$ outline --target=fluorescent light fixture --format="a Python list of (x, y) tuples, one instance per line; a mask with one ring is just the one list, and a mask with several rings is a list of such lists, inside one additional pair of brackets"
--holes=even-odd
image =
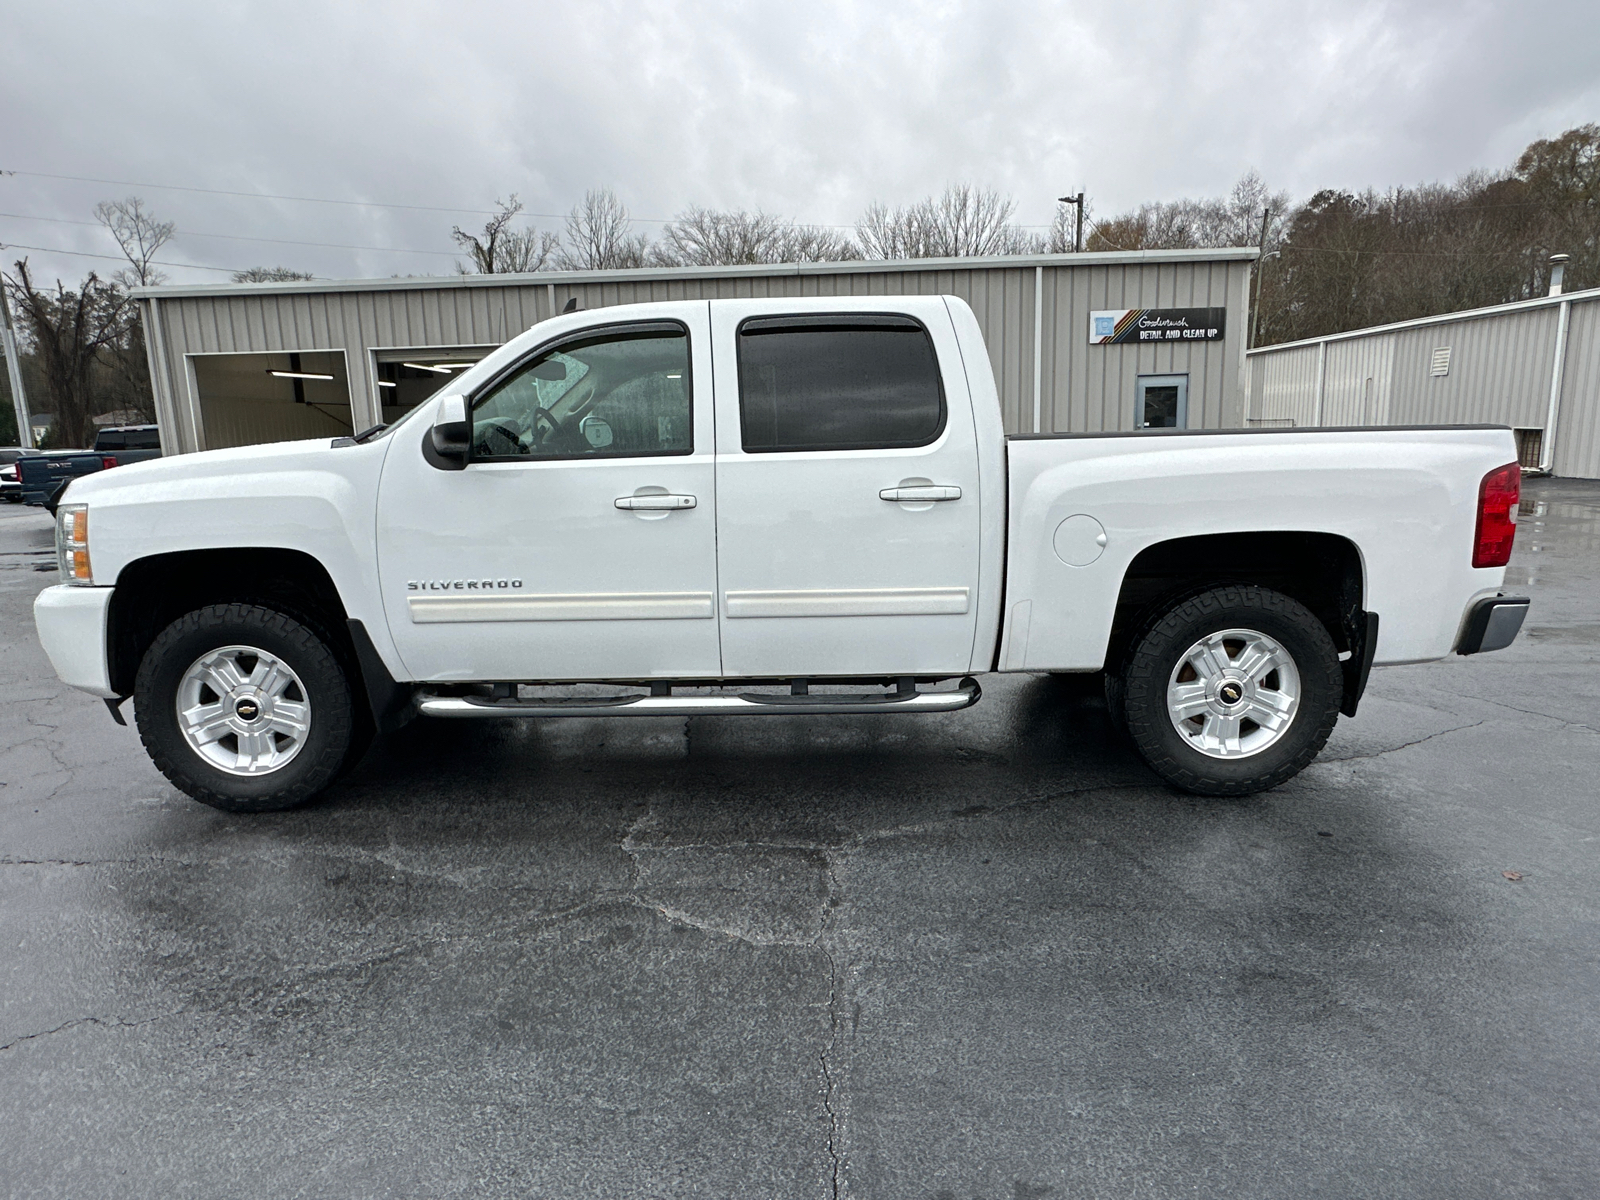
[(678, 379), (682, 378), (681, 373), (667, 373), (666, 378), (673, 379)]
[(267, 374), (280, 378), (317, 380), (322, 381), (331, 381), (335, 378), (334, 374), (268, 369)]
[(412, 362), (402, 362), (401, 366), (417, 370), (447, 374), (451, 373), (451, 368), (443, 366), (429, 365)]
[(379, 380), (378, 387), (393, 388), (397, 387), (397, 383), (391, 381)]

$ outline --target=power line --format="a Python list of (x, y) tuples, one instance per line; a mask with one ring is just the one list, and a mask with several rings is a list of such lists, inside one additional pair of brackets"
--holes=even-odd
[[(365, 207), (377, 207), (418, 211), (482, 215), (496, 215), (493, 211), (456, 207), (441, 207), (294, 196), (250, 191), (237, 191), (155, 183), (123, 181), (58, 174), (0, 169), (0, 175), (29, 177), (95, 183), (121, 187), (149, 188), (219, 195)], [(552, 217), (556, 214), (528, 214), (533, 216)]]
[[(497, 216), (496, 210), (481, 210), (464, 207), (423, 206), (382, 202), (295, 196), (254, 191), (227, 190), (144, 182), (121, 181), (89, 177), (5, 169), (0, 169), (0, 175), (98, 183), (117, 187), (146, 188), (238, 197), (412, 211)], [(569, 214), (524, 212), (519, 215), (548, 220), (565, 220)], [(661, 224), (671, 223), (670, 219), (628, 217), (630, 222)]]
[[(251, 200), (291, 200), (309, 205), (346, 205), (352, 208), (395, 208), (413, 213), (469, 213), (473, 216), (500, 216), (487, 208), (443, 208), (433, 205), (395, 205), (377, 200), (334, 200), (316, 195), (279, 195), (275, 192), (236, 192), (218, 187), (190, 187), (183, 184), (143, 184), (122, 179), (99, 179), (87, 174), (52, 174), (47, 171), (13, 171), (0, 169), (0, 176), (26, 176), (30, 179), (65, 179), (82, 184), (107, 184), (111, 187), (150, 187), (167, 192), (196, 192), (203, 195), (233, 195)], [(629, 223), (650, 226), (668, 226), (678, 219), (664, 216), (630, 216)], [(814, 229), (854, 229), (853, 224), (829, 224), (817, 221), (789, 221), (790, 226), (805, 226)], [(284, 245), (325, 245), (336, 250), (381, 250), (381, 246), (335, 246), (331, 243), (309, 242), (289, 242)], [(546, 221), (565, 221), (569, 213), (530, 213), (524, 211), (519, 215)], [(1018, 229), (1050, 229), (1050, 224), (1035, 226), (1017, 225)], [(405, 252), (420, 254), (441, 254), (449, 251), (421, 250)], [(204, 234), (196, 237), (227, 237), (227, 234)], [(275, 238), (249, 238), (255, 242), (269, 242)]]
[[(101, 254), (27, 245), (9, 242), (0, 244), (0, 250), (22, 249), (69, 256), (86, 257), (128, 263), (126, 256)], [(191, 263), (180, 263), (150, 259), (151, 264), (178, 268), (214, 271), (232, 274), (237, 272), (237, 268), (210, 267)]]
[[(189, 186), (115, 180), (19, 170), (0, 169), (0, 176), (17, 176), (104, 184), (117, 187), (148, 188), (227, 196), (414, 211), (495, 216), (497, 211), (457, 207), (425, 206), (379, 202), (295, 196), (262, 192), (213, 189)], [(807, 222), (795, 220), (787, 224), (839, 230), (854, 230), (856, 225)], [(519, 215), (546, 220), (567, 220), (569, 213), (525, 212)], [(649, 218), (629, 216), (629, 223), (672, 224), (677, 218)], [(1050, 229), (1051, 224), (1025, 224), (1017, 227), (1028, 229)]]
[[(433, 250), (416, 250), (401, 248), (352, 245), (253, 237), (245, 235), (229, 235), (181, 230), (177, 236), (210, 238), (286, 245), (411, 254), (426, 254), (459, 257), (459, 252)], [(0, 213), (0, 217), (105, 228), (100, 222), (22, 214)]]

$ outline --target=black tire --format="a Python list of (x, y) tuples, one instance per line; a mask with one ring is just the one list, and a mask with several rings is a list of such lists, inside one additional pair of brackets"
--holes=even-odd
[[(1275, 787), (1293, 777), (1313, 760), (1325, 744), (1337, 719), (1342, 693), (1342, 674), (1337, 650), (1324, 624), (1300, 603), (1276, 591), (1252, 585), (1221, 586), (1184, 599), (1146, 625), (1126, 659), (1119, 691), (1126, 731), (1143, 759), (1165, 782), (1184, 791), (1211, 796), (1243, 796)], [(1241, 757), (1214, 757), (1190, 745), (1169, 716), (1168, 686), (1184, 655), (1203, 637), (1231, 629), (1254, 630), (1276, 641), (1292, 658), (1301, 693), (1288, 727), (1267, 747)]]
[[(254, 605), (230, 604), (205, 607), (181, 617), (160, 633), (144, 656), (136, 678), (134, 697), (136, 723), (144, 746), (157, 767), (175, 786), (202, 803), (231, 813), (255, 813), (293, 808), (312, 799), (338, 776), (351, 751), (356, 722), (350, 683), (338, 660), (323, 639), (306, 626), (280, 612)], [(177, 703), (179, 685), (188, 668), (209, 651), (232, 645), (252, 646), (280, 659), (298, 676), (310, 708), (309, 730), (300, 751), (280, 769), (256, 775), (234, 775), (211, 764), (191, 747), (179, 727)]]

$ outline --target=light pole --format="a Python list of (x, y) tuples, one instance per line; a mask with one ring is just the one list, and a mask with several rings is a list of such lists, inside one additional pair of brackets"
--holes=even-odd
[(1075, 195), (1064, 196), (1057, 199), (1059, 203), (1076, 205), (1076, 219), (1074, 245), (1074, 253), (1082, 252), (1083, 239), (1084, 205), (1085, 193), (1081, 191)]
[(1259, 253), (1256, 267), (1254, 311), (1247, 339), (1247, 349), (1254, 347), (1259, 337), (1260, 307), (1262, 284), (1265, 263), (1268, 258), (1279, 256), (1277, 251), (1268, 253), (1266, 249), (1266, 240), (1271, 212), (1270, 207), (1264, 207), (1258, 246)]
[(1247, 345), (1247, 349), (1253, 349), (1259, 339), (1259, 329), (1261, 310), (1261, 285), (1265, 264), (1268, 260), (1282, 257), (1279, 251), (1272, 251), (1260, 256), (1257, 261), (1256, 270), (1255, 303)]
[(16, 341), (14, 336), (4, 282), (0, 279), (0, 341), (3, 345), (16, 420), (18, 444), (23, 449), (33, 449), (30, 417), (25, 396)]

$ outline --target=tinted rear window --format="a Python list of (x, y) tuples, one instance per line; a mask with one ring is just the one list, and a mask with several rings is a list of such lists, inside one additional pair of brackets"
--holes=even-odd
[(741, 326), (738, 340), (742, 445), (746, 452), (868, 449), (921, 446), (933, 442), (944, 429), (945, 408), (937, 362), (928, 332), (916, 321), (896, 316), (811, 316), (751, 319)]
[(144, 429), (130, 429), (104, 430), (97, 433), (93, 449), (99, 450), (148, 449), (159, 449), (159, 431), (154, 428)]

